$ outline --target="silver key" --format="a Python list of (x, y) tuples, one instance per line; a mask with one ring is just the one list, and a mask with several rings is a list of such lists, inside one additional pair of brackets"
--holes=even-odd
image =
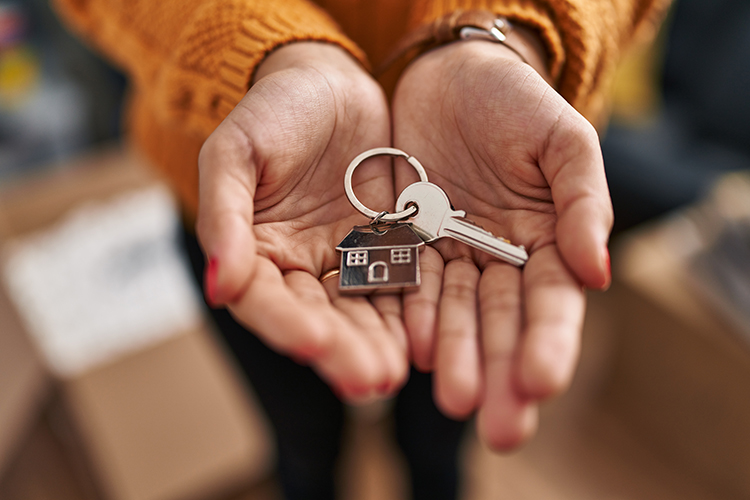
[(418, 212), (410, 221), (415, 231), (427, 244), (441, 237), (451, 237), (468, 245), (488, 253), (500, 259), (519, 267), (524, 265), (528, 259), (528, 254), (523, 246), (516, 246), (506, 239), (500, 238), (481, 228), (471, 221), (465, 218), (466, 214), (464, 210), (453, 210), (446, 193), (438, 186), (429, 182), (417, 182), (406, 187), (400, 195), (396, 204), (396, 211), (402, 211), (410, 203), (417, 204)]

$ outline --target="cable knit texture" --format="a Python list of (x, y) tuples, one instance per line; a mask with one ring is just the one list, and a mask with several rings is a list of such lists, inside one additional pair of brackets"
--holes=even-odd
[(535, 29), (546, 45), (550, 59), (549, 70), (557, 84), (557, 90), (580, 112), (596, 125), (601, 125), (605, 117), (606, 96), (618, 61), (623, 50), (636, 41), (645, 41), (652, 38), (671, 0), (433, 0), (416, 3), (410, 25), (431, 21), (458, 8), (469, 9), (489, 10)]
[(321, 0), (316, 3), (300, 0), (53, 0), (54, 6), (71, 27), (127, 73), (133, 82), (127, 123), (135, 142), (170, 180), (190, 217), (194, 216), (198, 202), (197, 157), (203, 142), (248, 90), (255, 68), (271, 50), (290, 42), (312, 39), (340, 45), (368, 68), (367, 58), (379, 63), (407, 31), (457, 9), (487, 9), (535, 29), (547, 47), (551, 71), (560, 93), (594, 124), (600, 123), (605, 113), (606, 93), (621, 51), (635, 40), (651, 38), (670, 0), (411, 0)]

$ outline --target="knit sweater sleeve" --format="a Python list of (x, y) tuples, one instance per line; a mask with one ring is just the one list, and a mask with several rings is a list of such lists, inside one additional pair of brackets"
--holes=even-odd
[(606, 94), (621, 52), (634, 41), (645, 41), (653, 36), (671, 0), (416, 0), (411, 15), (410, 24), (414, 26), (430, 21), (457, 9), (472, 9), (489, 10), (532, 28), (538, 32), (548, 51), (550, 72), (557, 83), (557, 89), (574, 107), (595, 124), (601, 124), (605, 114)]
[(340, 45), (362, 61), (365, 55), (341, 31), (325, 12), (306, 0), (287, 0), (283, 2), (266, 0), (53, 0), (55, 7), (72, 28), (98, 48), (128, 74), (137, 92), (150, 94), (148, 101), (154, 104), (157, 119), (167, 122), (179, 122), (184, 129), (203, 135), (210, 133), (242, 97), (247, 90), (255, 68), (268, 52), (283, 44), (300, 40), (322, 40)]
[(128, 74), (131, 86), (126, 120), (130, 138), (155, 168), (163, 174), (174, 189), (184, 209), (187, 222), (194, 219), (198, 205), (198, 155), (203, 142), (240, 100), (248, 89), (256, 67), (271, 50), (292, 41), (313, 40), (338, 44), (364, 64), (365, 54), (346, 36), (326, 13), (308, 0), (92, 0), (52, 0), (54, 7), (71, 28)]

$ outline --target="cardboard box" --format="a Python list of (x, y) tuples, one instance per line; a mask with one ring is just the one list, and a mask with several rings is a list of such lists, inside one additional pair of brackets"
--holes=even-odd
[[(271, 442), (266, 425), (208, 327), (200, 320), (188, 328), (182, 325), (155, 340), (93, 364), (81, 371), (69, 370), (57, 362), (51, 363), (43, 345), (29, 346), (28, 317), (20, 321), (4, 291), (0, 289), (0, 467), (22, 434), (23, 422), (31, 423), (43, 400), (45, 383), (50, 380), (62, 404), (63, 412), (100, 494), (112, 500), (159, 500), (198, 499), (218, 496), (267, 475), (273, 466)], [(0, 247), (17, 238), (58, 223), (80, 204), (104, 201), (126, 191), (160, 184), (158, 180), (131, 153), (108, 149), (42, 176), (5, 187), (0, 194)]]
[(212, 498), (259, 479), (270, 471), (270, 447), (265, 428), (226, 366), (225, 360), (206, 330), (196, 329), (155, 346), (61, 384), (65, 405), (77, 435), (81, 436), (84, 452), (88, 456), (91, 469), (105, 497), (113, 499), (191, 499)]
[(614, 255), (614, 293), (619, 306), (618, 326), (620, 343), (613, 377), (604, 395), (605, 405), (663, 456), (679, 466), (684, 473), (708, 486), (722, 498), (750, 498), (750, 346), (747, 337), (700, 292), (700, 284), (688, 266), (689, 260), (699, 246), (694, 226), (689, 217), (680, 214), (632, 234), (623, 241)]
[(50, 378), (42, 362), (24, 333), (19, 318), (0, 286), (0, 478), (1, 478), (13, 454), (30, 428), (39, 412), (48, 393)]

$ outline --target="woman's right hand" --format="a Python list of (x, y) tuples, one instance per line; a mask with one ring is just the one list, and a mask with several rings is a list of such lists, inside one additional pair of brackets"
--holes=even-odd
[[(207, 140), (200, 154), (200, 201), (197, 232), (207, 258), (206, 298), (215, 305), (225, 305), (237, 320), (277, 351), (309, 364), (346, 400), (393, 393), (404, 383), (408, 372), (407, 345), (398, 296), (366, 297), (339, 297), (334, 280), (321, 284), (318, 277), (339, 265), (335, 247), (353, 226), (367, 222), (351, 206), (344, 192), (344, 172), (349, 162), (363, 150), (390, 144), (390, 122), (387, 102), (380, 87), (347, 52), (334, 45), (302, 41), (281, 48), (269, 55), (258, 69), (257, 81), (238, 105)], [(354, 187), (361, 200), (374, 209), (391, 210), (394, 204), (392, 173), (388, 159), (374, 159), (354, 177)]]

